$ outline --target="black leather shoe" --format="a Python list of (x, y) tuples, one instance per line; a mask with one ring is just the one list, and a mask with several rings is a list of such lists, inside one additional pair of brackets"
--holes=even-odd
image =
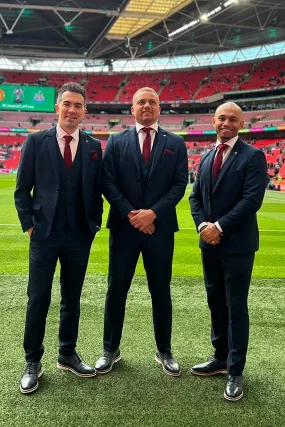
[(235, 376), (229, 375), (226, 387), (224, 394), (225, 399), (231, 401), (235, 401), (239, 400), (243, 397), (242, 376)]
[(179, 376), (181, 375), (181, 371), (179, 365), (173, 356), (172, 353), (162, 353), (158, 351), (157, 351), (155, 356), (155, 360), (162, 365), (164, 372), (171, 376)]
[(209, 376), (219, 374), (227, 374), (227, 362), (225, 361), (221, 361), (216, 358), (213, 355), (209, 360), (204, 363), (199, 364), (192, 367), (191, 369), (191, 373), (196, 375), (205, 376)]
[(107, 373), (112, 370), (113, 366), (113, 364), (121, 360), (120, 351), (120, 349), (114, 350), (116, 351), (111, 352), (104, 350), (102, 355), (97, 361), (95, 365), (96, 371), (99, 374), (103, 374)]
[(28, 394), (34, 392), (38, 387), (39, 386), (38, 379), (43, 373), (41, 362), (27, 362), (24, 373), (21, 380), (20, 387), (20, 391), (25, 394)]
[(75, 352), (74, 354), (66, 356), (64, 355), (59, 355), (58, 359), (57, 366), (59, 369), (68, 370), (80, 377), (89, 378), (87, 377), (92, 377), (96, 376), (96, 372), (95, 368), (92, 367), (87, 364), (82, 360), (80, 359), (79, 355)]

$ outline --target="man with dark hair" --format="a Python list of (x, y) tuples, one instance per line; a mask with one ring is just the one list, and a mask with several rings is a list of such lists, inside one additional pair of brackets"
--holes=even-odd
[(110, 230), (110, 253), (108, 287), (105, 309), (104, 336), (104, 350), (102, 356), (95, 365), (97, 373), (104, 374), (111, 370), (114, 363), (120, 360), (120, 352), (119, 347), (122, 333), (126, 300), (139, 256), (141, 252), (143, 260), (152, 301), (154, 330), (157, 349), (155, 357), (168, 375), (180, 376), (180, 368), (171, 352), (172, 308), (170, 289), (174, 243), (174, 233), (179, 230), (175, 207), (184, 195), (188, 176), (188, 164), (186, 146), (182, 138), (160, 128), (157, 123), (160, 110), (158, 94), (151, 88), (144, 87), (135, 93), (131, 110), (136, 122), (136, 126), (117, 135), (110, 136), (105, 151), (103, 162), (103, 180), (104, 194), (111, 206), (107, 226)]
[(80, 94), (83, 97), (84, 101), (84, 105), (86, 108), (86, 92), (84, 88), (84, 87), (77, 83), (71, 82), (65, 84), (58, 90), (57, 95), (57, 104), (59, 104), (62, 100), (63, 94), (68, 91), (74, 93)]
[(58, 117), (58, 125), (48, 130), (29, 135), (23, 148), (18, 173), (15, 194), (15, 203), (23, 231), (30, 235), (28, 301), (24, 339), (24, 348), (26, 356), (26, 368), (21, 381), (20, 389), (22, 393), (31, 393), (38, 388), (38, 379), (42, 374), (41, 358), (44, 352), (43, 342), (47, 315), (50, 303), (53, 277), (58, 259), (61, 266), (60, 276), (61, 296), (60, 312), (58, 368), (68, 370), (81, 377), (92, 377), (96, 375), (96, 370), (81, 360), (75, 349), (77, 340), (80, 311), (80, 297), (88, 262), (91, 245), (96, 233), (100, 229), (102, 217), (103, 204), (101, 187), (102, 155), (100, 142), (79, 130), (79, 125), (86, 112), (86, 97), (84, 89), (76, 83), (67, 83), (60, 89), (55, 107)]
[(218, 374), (229, 374), (224, 394), (225, 400), (236, 401), (243, 397), (242, 375), (246, 360), (249, 334), (249, 318), (247, 302), (255, 253), (259, 246), (259, 237), (256, 213), (262, 205), (267, 179), (267, 166), (265, 157), (263, 152), (245, 143), (239, 138), (238, 133), (244, 124), (242, 111), (236, 103), (228, 102), (217, 108), (213, 120), (213, 125), (217, 134), (216, 148), (207, 153), (201, 160), (197, 178), (190, 197), (192, 215), (199, 233), (205, 283), (212, 324), (211, 339), (215, 351), (213, 356), (205, 362), (192, 367), (191, 372), (196, 375), (207, 376)]

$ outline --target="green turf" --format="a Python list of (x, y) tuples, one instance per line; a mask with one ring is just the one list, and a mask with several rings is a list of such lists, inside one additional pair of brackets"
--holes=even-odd
[[(20, 229), (13, 203), (14, 176), (0, 176), (0, 248), (1, 254), (0, 319), (1, 323), (0, 342), (0, 352), (2, 367), (0, 394), (0, 426), (87, 427), (122, 427), (135, 426), (178, 427), (182, 426), (223, 427), (233, 426), (250, 427), (283, 427), (285, 423), (285, 395), (284, 344), (285, 333), (284, 304), (285, 297), (284, 280), (285, 194), (268, 192), (259, 215), (261, 249), (257, 255), (249, 301), (251, 316), (251, 336), (245, 375), (245, 397), (240, 402), (230, 403), (223, 399), (225, 377), (205, 378), (194, 377), (190, 373), (190, 366), (211, 354), (209, 331), (210, 323), (203, 284), (198, 239), (189, 211), (189, 188), (178, 209), (181, 231), (176, 234), (176, 240), (172, 289), (174, 313), (173, 330), (173, 351), (180, 363), (183, 371), (181, 378), (169, 378), (154, 361), (155, 346), (153, 336), (150, 301), (141, 262), (128, 298), (126, 318), (121, 349), (123, 359), (110, 374), (94, 379), (80, 379), (71, 374), (56, 369), (59, 304), (58, 275), (55, 279), (52, 303), (48, 318), (45, 342), (46, 352), (43, 358), (44, 374), (40, 381), (40, 389), (31, 396), (23, 396), (19, 390), (19, 382), (24, 364), (22, 345), (26, 300), (28, 238)], [(82, 310), (78, 350), (90, 364), (101, 354), (103, 319), (108, 252), (108, 231), (103, 228), (96, 238), (93, 248), (82, 298)]]

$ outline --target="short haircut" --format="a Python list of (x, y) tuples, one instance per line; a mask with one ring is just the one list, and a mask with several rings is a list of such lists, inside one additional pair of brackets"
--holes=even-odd
[(59, 90), (57, 96), (57, 103), (58, 103), (62, 100), (62, 96), (64, 92), (69, 91), (69, 92), (78, 93), (82, 95), (84, 99), (84, 106), (86, 106), (86, 91), (84, 87), (79, 84), (75, 82), (67, 82), (69, 83), (65, 83)]
[(232, 107), (234, 108), (242, 114), (243, 114), (243, 112), (241, 108), (238, 104), (237, 104), (233, 102), (230, 101), (223, 103), (217, 107), (216, 112), (215, 110), (215, 115), (216, 113), (220, 108), (225, 106)]
[(131, 100), (135, 100), (134, 99), (137, 95), (140, 92), (145, 91), (154, 93), (159, 99), (159, 96), (155, 90), (149, 87), (143, 87), (139, 89), (138, 89), (133, 96), (133, 99)]

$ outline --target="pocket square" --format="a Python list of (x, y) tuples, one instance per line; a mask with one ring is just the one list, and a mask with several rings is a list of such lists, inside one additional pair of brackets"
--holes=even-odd
[(165, 149), (163, 154), (174, 154), (173, 151), (166, 149)]
[(97, 159), (98, 157), (97, 151), (92, 151), (91, 154), (91, 160)]

